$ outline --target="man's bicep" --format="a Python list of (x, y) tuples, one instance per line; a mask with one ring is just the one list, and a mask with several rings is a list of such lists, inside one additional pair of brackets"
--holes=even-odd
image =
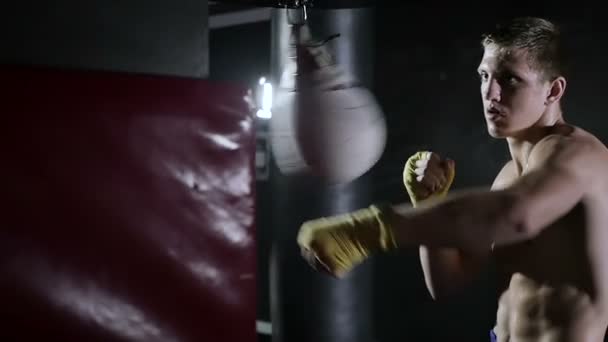
[(553, 166), (549, 166), (531, 172), (511, 189), (517, 194), (518, 202), (516, 211), (524, 228), (534, 234), (540, 232), (540, 230), (558, 219), (570, 210), (581, 200), (584, 193), (582, 184), (580, 184), (578, 178), (567, 170)]

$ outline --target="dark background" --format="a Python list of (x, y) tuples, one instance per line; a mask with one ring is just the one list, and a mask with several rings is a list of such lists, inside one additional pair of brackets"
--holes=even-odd
[[(603, 141), (608, 141), (608, 121), (605, 117), (603, 95), (607, 52), (603, 12), (597, 7), (578, 6), (572, 2), (558, 6), (555, 2), (530, 2), (524, 7), (505, 8), (506, 3), (486, 4), (482, 7), (438, 7), (438, 3), (426, 2), (410, 5), (375, 7), (375, 14), (373, 81), (372, 89), (384, 110), (389, 128), (388, 144), (381, 160), (364, 178), (372, 184), (370, 200), (408, 201), (401, 180), (402, 164), (413, 153), (422, 149), (431, 149), (456, 160), (457, 173), (453, 188), (459, 189), (471, 186), (488, 186), (508, 156), (505, 142), (491, 139), (487, 134), (482, 116), (476, 68), (481, 56), (480, 39), (482, 33), (500, 20), (517, 15), (534, 15), (553, 20), (561, 26), (569, 49), (572, 64), (564, 103), (566, 120), (597, 134)], [(260, 76), (268, 76), (271, 71), (271, 24), (267, 21), (208, 30), (206, 1), (158, 1), (99, 1), (83, 2), (66, 0), (49, 4), (29, 2), (11, 3), (1, 14), (2, 63), (41, 64), (206, 78), (254, 85)], [(416, 250), (404, 250), (399, 253), (375, 258), (373, 272), (373, 325), (377, 341), (488, 341), (488, 331), (494, 322), (496, 305), (492, 269), (488, 269), (467, 292), (441, 302), (432, 301), (425, 288)], [(273, 233), (274, 199), (269, 181), (259, 180), (257, 186), (259, 257), (259, 320), (270, 321), (269, 255)], [(230, 10), (216, 5), (209, 7), (211, 16)], [(297, 315), (300, 308), (294, 307), (290, 314)], [(284, 212), (287, 216), (298, 213)]]

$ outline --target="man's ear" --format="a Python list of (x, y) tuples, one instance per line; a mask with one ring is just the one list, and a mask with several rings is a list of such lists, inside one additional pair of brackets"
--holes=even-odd
[(567, 85), (566, 80), (563, 76), (559, 76), (551, 82), (548, 96), (546, 100), (546, 104), (548, 104), (556, 102), (560, 100), (564, 93)]

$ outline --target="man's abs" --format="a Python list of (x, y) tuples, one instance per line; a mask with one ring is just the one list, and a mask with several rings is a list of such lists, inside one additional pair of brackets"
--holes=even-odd
[(596, 312), (596, 305), (593, 301), (595, 290), (591, 261), (586, 250), (588, 235), (586, 231), (588, 227), (584, 224), (585, 210), (580, 206), (530, 241), (494, 251), (499, 273), (499, 281), (504, 289), (499, 301), (495, 331), (499, 341), (541, 341), (602, 342), (605, 328), (604, 320)]
[(572, 342), (598, 342), (603, 341), (603, 333), (594, 319), (594, 307), (588, 294), (572, 286), (552, 287), (539, 284), (524, 275), (517, 273), (512, 276), (508, 289), (500, 296), (496, 325), (494, 331), (497, 336), (497, 341), (522, 342), (534, 341), (551, 342), (563, 341)]

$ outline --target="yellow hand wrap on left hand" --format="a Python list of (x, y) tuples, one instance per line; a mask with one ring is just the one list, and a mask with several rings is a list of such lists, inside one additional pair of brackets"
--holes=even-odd
[(434, 191), (425, 187), (421, 182), (417, 180), (418, 175), (416, 172), (418, 161), (428, 161), (434, 153), (429, 151), (419, 151), (413, 155), (406, 161), (403, 172), (403, 182), (411, 201), (413, 207), (417, 207), (423, 203), (431, 203), (446, 197), (455, 177), (455, 165), (453, 161), (449, 160), (440, 160), (440, 157), (435, 153), (435, 157), (438, 162), (428, 165), (425, 169), (425, 173), (435, 174), (439, 172), (445, 174), (445, 182), (441, 184), (439, 188)]
[(373, 205), (369, 207), (345, 214), (320, 218), (306, 222), (302, 225), (297, 238), (298, 243), (305, 253), (309, 253), (320, 262), (327, 271), (338, 278), (344, 275), (357, 265), (361, 263), (375, 251), (384, 251), (396, 248), (396, 243), (391, 229), (388, 225), (386, 217), (389, 209), (384, 209), (379, 206)]

